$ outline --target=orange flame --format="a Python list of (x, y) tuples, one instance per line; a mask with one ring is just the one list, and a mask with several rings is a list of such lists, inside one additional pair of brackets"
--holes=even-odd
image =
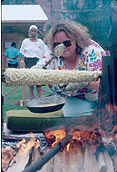
[(47, 140), (50, 144), (51, 141), (52, 145), (51, 144), (52, 148), (54, 145), (63, 139), (66, 135), (66, 133), (64, 129), (58, 129), (60, 130), (56, 130), (46, 131), (44, 134), (47, 139)]
[[(101, 136), (99, 135), (100, 134), (94, 131), (90, 131), (75, 129), (73, 131), (73, 128), (71, 132), (68, 132), (70, 133), (68, 134), (73, 136), (69, 144), (68, 143), (66, 150), (67, 148), (67, 152), (68, 152), (71, 144), (73, 145), (75, 144), (75, 140), (81, 143), (83, 147), (87, 144), (91, 145), (91, 152), (95, 152), (98, 146), (100, 146), (102, 142)], [(56, 130), (46, 131), (44, 134), (48, 142), (50, 142), (52, 147), (60, 141), (66, 136), (66, 132), (63, 128), (62, 130)]]
[(70, 143), (68, 143), (67, 148), (67, 152), (69, 152), (70, 147)]
[[(68, 144), (66, 148), (68, 152), (70, 150), (72, 146), (70, 145), (76, 145), (74, 144), (78, 143), (82, 144), (82, 147), (84, 147), (88, 144), (89, 147), (90, 145), (90, 152), (93, 153), (96, 151), (96, 150), (102, 143), (103, 142), (102, 137), (106, 137), (107, 136), (106, 133), (112, 123), (114, 112), (117, 111), (117, 106), (114, 106), (110, 104), (106, 104), (104, 111), (101, 117), (104, 124), (104, 129), (102, 129), (99, 125), (97, 128), (97, 123), (98, 119), (100, 121), (99, 117), (96, 122), (94, 121), (93, 121), (94, 123), (93, 128), (88, 128), (88, 129), (84, 127), (83, 125), (84, 129), (80, 127), (80, 129), (77, 128), (79, 127), (73, 129), (73, 128), (67, 133), (70, 135), (72, 135), (72, 140)], [(66, 136), (66, 132), (65, 129), (59, 129), (57, 130), (51, 130), (44, 132), (44, 135), (48, 142), (49, 143), (51, 144), (51, 147), (53, 147), (59, 142)], [(40, 141), (35, 139), (33, 135), (29, 141), (28, 141), (25, 139), (24, 139), (20, 142), (17, 145), (18, 149), (22, 149), (22, 153), (24, 153), (28, 151), (34, 146), (37, 148), (40, 147)], [(111, 140), (117, 142), (116, 125), (115, 125), (108, 135), (108, 136), (113, 139)]]
[(107, 109), (109, 113), (110, 111), (112, 115), (113, 114), (113, 110), (117, 111), (117, 106), (110, 104), (106, 104), (105, 107), (105, 109)]
[(114, 138), (115, 137), (115, 133), (116, 129), (115, 128), (117, 127), (116, 122), (116, 116), (117, 110), (117, 106), (110, 104), (106, 104), (105, 107), (105, 109), (101, 109), (102, 112), (101, 113), (100, 119), (98, 116), (97, 122), (98, 120), (99, 129), (100, 134), (101, 132), (102, 137)]
[(28, 152), (34, 145), (37, 149), (40, 145), (40, 141), (38, 139), (36, 140), (34, 136), (33, 134), (29, 141), (26, 141), (25, 137), (24, 139), (23, 137), (22, 141), (17, 144), (18, 149), (21, 149), (23, 154), (24, 153)]
[(24, 137), (22, 140), (22, 141), (17, 144), (17, 148), (19, 148), (24, 145), (25, 145), (26, 140), (25, 139)]

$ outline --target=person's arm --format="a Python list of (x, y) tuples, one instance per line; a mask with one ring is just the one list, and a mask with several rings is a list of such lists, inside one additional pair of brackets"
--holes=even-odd
[(5, 58), (10, 61), (13, 61), (13, 59), (11, 59), (6, 55), (4, 55)]
[[(88, 55), (88, 62), (87, 67), (88, 71), (98, 71), (98, 72), (102, 71), (102, 55), (104, 56), (105, 54), (103, 49), (97, 45), (98, 46), (95, 46), (96, 42), (94, 45), (90, 46), (88, 50), (87, 49)], [(94, 90), (98, 90), (99, 88), (100, 83), (100, 79), (97, 80), (89, 82), (73, 83), (69, 83), (66, 87), (66, 91), (70, 91), (71, 90), (73, 91), (78, 89), (87, 88)]]
[(22, 55), (22, 60), (20, 61), (24, 61), (24, 55)]
[[(40, 60), (36, 63), (37, 64), (33, 66), (29, 69), (42, 69), (49, 61), (49, 60), (53, 58), (53, 55), (49, 53), (52, 53), (50, 51), (46, 54), (48, 55), (44, 57), (46, 58), (41, 58), (41, 60)], [(54, 69), (54, 64), (54, 60), (52, 60), (53, 62), (50, 62), (46, 67), (46, 69)]]
[(16, 56), (11, 59), (13, 60), (15, 59), (18, 58), (19, 55), (16, 55)]
[[(105, 56), (106, 54), (103, 48), (96, 42), (92, 40), (92, 45), (91, 47), (90, 45), (91, 49), (89, 49), (88, 54), (89, 52), (88, 59), (88, 70), (92, 71), (96, 71), (101, 72), (102, 70), (102, 56)], [(87, 88), (92, 89), (99, 89), (100, 83), (100, 79), (98, 79), (98, 81), (93, 82), (95, 81), (90, 82), (88, 86), (87, 87)]]
[[(93, 81), (89, 82), (81, 82), (73, 83), (69, 83), (67, 86), (66, 84), (65, 91), (74, 91), (78, 89), (88, 88), (91, 89), (95, 89), (93, 90), (98, 89), (99, 89), (99, 85), (100, 81)], [(60, 87), (60, 86), (59, 85), (59, 87)]]
[(95, 89), (93, 90), (98, 89), (99, 89), (100, 82), (100, 78), (99, 80), (94, 82), (95, 81), (90, 82), (88, 86), (86, 87), (90, 89)]

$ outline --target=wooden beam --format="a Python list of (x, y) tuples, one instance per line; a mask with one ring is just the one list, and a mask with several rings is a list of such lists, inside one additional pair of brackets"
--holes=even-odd
[[(26, 86), (22, 86), (22, 100), (20, 100), (20, 106), (24, 106), (24, 102), (25, 103), (27, 99), (26, 92)], [(25, 68), (25, 64), (24, 61), (20, 61), (20, 68)]]

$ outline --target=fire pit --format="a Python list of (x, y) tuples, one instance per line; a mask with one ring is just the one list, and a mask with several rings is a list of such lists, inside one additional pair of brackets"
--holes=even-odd
[[(2, 151), (2, 163), (3, 171), (10, 172), (15, 172), (15, 171), (19, 172), (23, 171), (24, 172), (36, 172), (37, 170), (41, 170), (41, 172), (47, 172), (45, 171), (51, 172), (55, 171), (68, 172), (74, 171), (83, 172), (115, 172), (116, 170), (116, 166), (114, 157), (115, 151), (114, 154), (110, 156), (110, 155), (107, 148), (104, 143), (104, 141), (99, 132), (92, 130), (88, 128), (82, 127), (79, 126), (71, 129), (67, 127), (67, 130), (61, 128), (59, 129), (53, 130), (49, 130), (44, 132), (44, 135), (47, 141), (47, 144), (44, 150), (40, 149), (41, 145), (39, 139), (37, 138), (38, 134), (34, 135), (36, 137), (31, 136), (30, 139), (24, 135), (25, 139), (24, 138), (17, 144), (18, 146), (17, 150), (16, 150), (5, 148)], [(4, 155), (5, 155), (8, 154), (10, 158), (9, 157), (9, 161), (4, 161)], [(113, 143), (115, 143), (115, 140), (113, 140)]]

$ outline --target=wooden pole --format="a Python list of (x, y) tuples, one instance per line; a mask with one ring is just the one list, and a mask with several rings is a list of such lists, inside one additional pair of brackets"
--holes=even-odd
[[(22, 100), (20, 100), (20, 106), (24, 106), (25, 101), (27, 100), (26, 91), (26, 86), (22, 86)], [(25, 68), (25, 64), (24, 61), (20, 61), (20, 68)]]
[(71, 141), (72, 137), (71, 135), (66, 135), (65, 139), (64, 137), (60, 142), (57, 143), (59, 144), (57, 144), (46, 153), (40, 158), (32, 164), (30, 166), (26, 166), (28, 167), (22, 172), (36, 172), (36, 171), (41, 169), (53, 156), (54, 158), (54, 154), (55, 155), (63, 148)]

